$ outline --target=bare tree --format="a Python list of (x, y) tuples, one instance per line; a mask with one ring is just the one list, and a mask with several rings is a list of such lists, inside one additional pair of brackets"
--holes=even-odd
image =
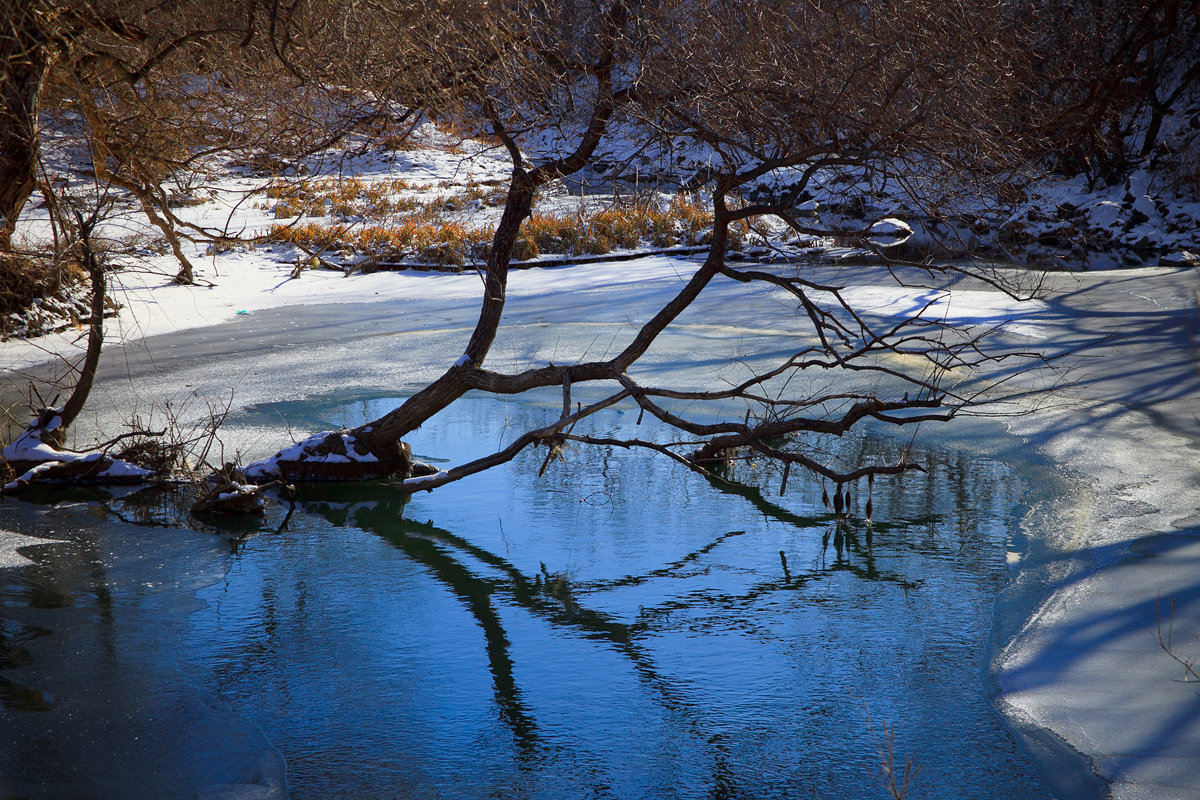
[[(822, 169), (906, 163), (964, 173), (1001, 169), (1020, 115), (1000, 114), (1021, 80), (1006, 48), (1013, 24), (993, 6), (860, 2), (723, 4), (614, 2), (598, 5), (567, 0), (489, 4), (489, 18), (448, 16), (426, 44), (420, 68), (428, 105), (479, 121), (503, 144), (513, 162), (508, 198), (484, 271), (484, 294), (478, 321), (461, 357), (443, 375), (387, 414), (348, 433), (320, 434), (274, 466), (289, 480), (399, 474), (411, 489), (432, 489), (506, 461), (530, 446), (547, 446), (546, 466), (569, 442), (648, 448), (700, 471), (744, 448), (838, 482), (919, 468), (906, 460), (839, 471), (787, 443), (802, 433), (843, 434), (869, 418), (901, 426), (950, 419), (981, 401), (977, 390), (955, 389), (946, 378), (1020, 356), (987, 352), (977, 331), (958, 331), (919, 316), (889, 324), (872, 323), (834, 286), (797, 272), (733, 267), (727, 259), (735, 227), (768, 217), (807, 232), (786, 202), (747, 203), (741, 188), (786, 170), (802, 186)], [(539, 366), (509, 375), (487, 368), (486, 359), (503, 319), (512, 250), (537, 188), (586, 167), (619, 114), (634, 122), (642, 137), (678, 136), (710, 148), (714, 158), (710, 184), (713, 222), (709, 255), (684, 286), (611, 359)], [(766, 284), (791, 294), (814, 342), (739, 385), (717, 391), (669, 389), (644, 385), (632, 375), (637, 361), (719, 275), (747, 285)], [(469, 390), (511, 395), (550, 385), (563, 388), (562, 416), (548, 426), (525, 432), (507, 447), (482, 459), (432, 474), (416, 474), (401, 440)], [(578, 421), (628, 399), (685, 439), (675, 442), (601, 439), (572, 432)], [(745, 417), (712, 423), (686, 418), (667, 407), (671, 401), (744, 403)], [(559, 129), (570, 144), (540, 163), (529, 164), (522, 143), (549, 128)], [(805, 378), (813, 371), (868, 378), (824, 393)], [(609, 385), (611, 393), (585, 407), (572, 404), (572, 387), (585, 383)], [(324, 455), (344, 455), (349, 447), (361, 457), (349, 466), (329, 464)], [(977, 276), (1010, 291), (995, 275)], [(944, 268), (915, 264), (929, 274)]]
[(1132, 166), (1156, 151), (1165, 115), (1200, 82), (1200, 4), (1192, 0), (1155, 0), (1148, 2), (1110, 0), (1062, 5), (1023, 1), (1012, 4), (1012, 14), (1034, 22), (1024, 40), (1034, 68), (1029, 72), (1030, 101), (1043, 115), (1045, 129), (1055, 145), (1046, 151), (1054, 156), (1056, 169), (1072, 174), (1085, 174), (1095, 182), (1111, 184), (1124, 177)]
[[(288, 159), (325, 147), (359, 123), (366, 101), (347, 102), (332, 112), (323, 86), (298, 81), (269, 49), (265, 21), (256, 2), (193, 0), (166, 4), (120, 0), (75, 0), (60, 3), (41, 0), (4, 0), (5, 13), (0, 24), (0, 87), (5, 101), (0, 106), (0, 272), (6, 304), (32, 300), (34, 291), (10, 291), (10, 283), (37, 281), (39, 273), (68, 263), (72, 275), (91, 281), (91, 306), (104, 303), (105, 273), (93, 241), (105, 221), (95, 213), (72, 221), (69, 202), (58, 197), (41, 159), (40, 116), (51, 113), (68, 122), (60, 129), (80, 132), (79, 151), (88, 153), (97, 188), (110, 199), (121, 189), (133, 196), (150, 222), (161, 231), (180, 266), (176, 281), (194, 283), (194, 270), (184, 250), (184, 239), (236, 240), (237, 234), (188, 222), (176, 215), (175, 205), (187, 203), (209, 166), (225, 167), (234, 156), (249, 160), (265, 152)], [(43, 170), (43, 196), (71, 232), (53, 263), (14, 252), (11, 239), (17, 219), (38, 183), (38, 169)], [(46, 409), (41, 422), (58, 425), (50, 438), (60, 441), (88, 395), (101, 347), (101, 314), (92, 312), (88, 351), (65, 409)]]
[(54, 3), (37, 0), (3, 0), (0, 29), (0, 93), (4, 101), (0, 106), (0, 134), (3, 145), (0, 158), (0, 249), (9, 250), (12, 231), (25, 204), (36, 187), (41, 146), (39, 120), (48, 87), (65, 74), (95, 75), (99, 64), (114, 64), (116, 52), (137, 47), (147, 38), (144, 30), (135, 24), (145, 10), (140, 4), (94, 0)]
[(36, 186), (41, 148), (39, 118), (43, 112), (72, 115), (73, 129), (81, 130), (94, 172), (103, 184), (121, 187), (135, 198), (150, 222), (161, 231), (180, 265), (178, 281), (191, 284), (195, 274), (182, 246), (183, 237), (226, 238), (228, 231), (201, 229), (180, 219), (174, 211), (175, 202), (188, 200), (169, 185), (188, 187), (210, 165), (237, 157), (248, 159), (265, 151), (287, 159), (326, 146), (352, 128), (356, 107), (337, 113), (306, 113), (323, 87), (298, 82), (270, 50), (260, 2), (189, 0), (165, 4), (135, 0), (3, 0), (6, 10), (0, 25), (0, 90), (3, 94), (0, 161), (0, 251), (7, 251), (18, 216)]
[(41, 91), (51, 59), (47, 30), (21, 0), (5, 0), (0, 6), (0, 68), (0, 152), (0, 252), (11, 248), (11, 239), (19, 214), (35, 187), (37, 175), (38, 120)]
[[(919, 314), (899, 321), (874, 322), (835, 284), (804, 268), (747, 268), (730, 263), (729, 253), (744, 231), (767, 226), (813, 235), (865, 233), (817, 228), (796, 216), (791, 201), (828, 170), (898, 170), (910, 176), (914, 204), (951, 183), (1002, 172), (1038, 146), (1039, 119), (1026, 90), (1031, 67), (1020, 45), (1030, 37), (1029, 24), (1002, 4), (775, 0), (751, 4), (698, 4), (690, 0), (524, 0), (387, 3), (377, 0), (305, 0), (299, 3), (98, 5), (82, 0), (65, 10), (36, 7), (27, 29), (16, 24), (6, 42), (6, 85), (36, 85), (24, 109), (42, 98), (52, 53), (64, 61), (55, 84), (88, 126), (98, 175), (132, 192), (175, 249), (184, 283), (193, 280), (177, 232), (224, 237), (174, 216), (163, 181), (208, 156), (238, 147), (281, 147), (281, 137), (255, 139), (238, 123), (267, 116), (278, 96), (320, 98), (288, 132), (294, 154), (328, 147), (355, 131), (403, 126), (426, 114), (453, 120), (461, 130), (491, 137), (512, 162), (505, 206), (485, 262), (481, 311), (462, 355), (444, 374), (385, 415), (352, 431), (319, 435), (271, 467), (290, 480), (400, 475), (411, 489), (432, 489), (508, 460), (531, 445), (549, 448), (543, 469), (570, 443), (642, 447), (701, 471), (746, 451), (806, 469), (837, 483), (920, 468), (907, 460), (838, 469), (809, 454), (796, 438), (806, 434), (842, 435), (869, 419), (900, 426), (950, 419), (979, 405), (988, 395), (961, 376), (1036, 354), (988, 350), (979, 331), (956, 329)], [(503, 320), (511, 260), (538, 190), (588, 167), (620, 119), (635, 149), (663, 138), (687, 142), (712, 154), (704, 182), (713, 216), (708, 255), (684, 286), (611, 358), (539, 365), (512, 374), (492, 370), (486, 362)], [(650, 386), (636, 376), (639, 361), (717, 277), (785, 292), (793, 301), (805, 345), (734, 387), (684, 389)], [(515, 394), (551, 385), (563, 389), (561, 418), (482, 459), (433, 474), (417, 474), (403, 438), (469, 391)], [(600, 439), (575, 432), (576, 422), (626, 400), (683, 437), (677, 441)], [(944, 272), (965, 272), (1005, 292), (1020, 289), (981, 269), (891, 262), (892, 273), (906, 280), (935, 280)], [(740, 403), (746, 413), (720, 421), (672, 410), (679, 404)], [(573, 403), (572, 388), (587, 382), (608, 387), (609, 394), (585, 407)], [(786, 183), (785, 194), (751, 199), (751, 187)], [(809, 376), (838, 374), (837, 389), (821, 388)], [(23, 135), (27, 151), (36, 152), (36, 117)], [(559, 146), (535, 151), (551, 132)]]

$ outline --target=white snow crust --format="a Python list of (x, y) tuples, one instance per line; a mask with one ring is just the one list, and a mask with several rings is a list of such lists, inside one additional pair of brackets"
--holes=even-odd
[[(279, 462), (293, 462), (302, 461), (316, 463), (378, 463), (377, 457), (370, 453), (361, 454), (354, 451), (355, 437), (348, 431), (327, 431), (311, 435), (303, 440), (279, 451), (270, 457), (253, 462), (244, 468), (244, 475), (254, 480), (270, 480), (283, 475)], [(340, 435), (346, 454), (332, 453), (317, 454), (316, 449), (332, 434)]]
[(913, 233), (912, 227), (907, 223), (897, 218), (884, 218), (872, 224), (868, 229), (868, 233), (873, 236), (884, 237), (907, 237)]
[[(61, 419), (55, 415), (46, 429), (28, 427), (1, 452), (6, 462), (31, 461), (42, 462), (3, 486), (3, 490), (11, 490), (33, 481), (56, 466), (72, 463), (90, 463), (106, 458), (101, 452), (80, 453), (61, 450), (46, 443), (41, 438), (44, 433), (59, 427)], [(95, 475), (95, 479), (101, 481), (106, 478), (129, 480), (149, 478), (153, 472), (114, 457), (109, 465)]]

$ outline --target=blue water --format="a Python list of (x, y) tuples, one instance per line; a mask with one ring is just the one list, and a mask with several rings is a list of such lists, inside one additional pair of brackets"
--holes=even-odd
[[(278, 503), (253, 530), (220, 530), (174, 519), (167, 498), (0, 505), (0, 526), (64, 541), (23, 551), (38, 564), (0, 572), (0, 629), (12, 658), (0, 664), (0, 796), (35, 798), (161, 798), (283, 796), (298, 798), (882, 798), (881, 755), (891, 734), (898, 771), (910, 757), (917, 768), (909, 798), (1047, 798), (1036, 768), (987, 701), (986, 652), (995, 598), (1011, 577), (1009, 548), (1032, 488), (1007, 465), (973, 454), (928, 446), (911, 452), (928, 470), (873, 483), (874, 523), (862, 519), (868, 483), (851, 486), (853, 515), (840, 521), (821, 504), (822, 485), (793, 472), (782, 496), (778, 471), (770, 464), (738, 464), (729, 475), (747, 487), (734, 491), (647, 452), (575, 447), (537, 478), (545, 451), (527, 451), (509, 465), (412, 499), (385, 483), (306, 487), (293, 511)], [(472, 397), (410, 440), (417, 455), (458, 463), (558, 414), (553, 406)], [(258, 408), (230, 424), (355, 424), (393, 401), (335, 399)], [(834, 463), (897, 459), (906, 442), (877, 435), (813, 442)], [(632, 410), (599, 419), (595, 433), (644, 435)]]

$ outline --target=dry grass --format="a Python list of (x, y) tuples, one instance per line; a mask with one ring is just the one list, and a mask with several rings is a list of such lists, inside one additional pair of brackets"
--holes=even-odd
[[(449, 212), (463, 210), (475, 202), (494, 207), (503, 204), (506, 194), (502, 189), (471, 184), (461, 191), (425, 197), (413, 195), (427, 192), (435, 187), (425, 184), (411, 184), (404, 180), (367, 181), (352, 179), (311, 179), (291, 180), (277, 179), (268, 184), (264, 192), (270, 203), (260, 203), (258, 207), (272, 211), (277, 219), (302, 216), (315, 217), (331, 217), (341, 220), (386, 220), (402, 215), (433, 221)], [(443, 181), (436, 188), (454, 188), (457, 184)]]
[(341, 218), (362, 217), (383, 217), (399, 213), (413, 212), (421, 206), (421, 201), (399, 193), (424, 189), (424, 186), (413, 186), (403, 180), (367, 182), (358, 179), (296, 180), (275, 179), (265, 189), (265, 196), (275, 204), (259, 204), (273, 211), (276, 218), (303, 216), (319, 217), (332, 216)]
[[(397, 194), (417, 188), (402, 181), (367, 182), (349, 179), (318, 181), (276, 181), (267, 187), (266, 196), (274, 201), (275, 217), (331, 217), (331, 223), (303, 222), (273, 225), (266, 234), (268, 240), (293, 244), (310, 253), (335, 253), (345, 258), (364, 257), (368, 262), (414, 260), (440, 265), (460, 265), (484, 260), (495, 229), (450, 218), (482, 205), (495, 206), (504, 203), (505, 190), (469, 184), (464, 191), (421, 199)], [(697, 197), (680, 194), (665, 201), (660, 199), (600, 209), (581, 208), (563, 213), (535, 212), (523, 225), (513, 254), (516, 260), (528, 260), (544, 254), (567, 256), (602, 255), (621, 249), (705, 244), (711, 236), (712, 213)], [(436, 188), (450, 188), (453, 184), (441, 184)], [(432, 187), (418, 187), (428, 192)]]
[(270, 240), (293, 244), (310, 253), (336, 253), (344, 257), (366, 256), (373, 261), (394, 261), (409, 259), (444, 265), (462, 265), (480, 259), (491, 238), (490, 231), (480, 228), (469, 228), (461, 223), (449, 221), (432, 222), (410, 219), (390, 226), (374, 225), (359, 227), (310, 223), (290, 226), (274, 225), (266, 236)]
[(77, 305), (68, 296), (71, 289), (83, 281), (86, 275), (73, 259), (30, 258), (20, 254), (4, 252), (0, 254), (0, 339), (12, 335), (33, 335), (52, 329), (69, 321), (76, 315)]
[(666, 247), (705, 243), (712, 223), (712, 214), (695, 197), (679, 195), (672, 198), (669, 203), (651, 202), (592, 211), (583, 209), (564, 214), (534, 213), (522, 228), (522, 242), (535, 253), (553, 253), (567, 255), (605, 254), (617, 249), (632, 249), (643, 246)]

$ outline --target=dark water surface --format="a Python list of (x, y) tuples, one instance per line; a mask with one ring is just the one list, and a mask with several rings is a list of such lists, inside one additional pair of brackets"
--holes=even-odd
[[(821, 486), (794, 473), (784, 496), (774, 468), (743, 464), (732, 474), (757, 489), (732, 492), (647, 453), (576, 448), (536, 478), (545, 451), (528, 451), (510, 465), (412, 499), (385, 484), (309, 487), (284, 526), (285, 506), (274, 506), (259, 530), (241, 539), (234, 532), (139, 524), (169, 518), (169, 503), (158, 497), (39, 506), (0, 502), (0, 527), (63, 541), (23, 551), (38, 564), (0, 571), (0, 798), (239, 798), (284, 796), (296, 798), (883, 798), (879, 755), (892, 731), (898, 771), (909, 756), (918, 764), (910, 798), (1044, 798), (1048, 794), (1033, 765), (987, 700), (986, 650), (995, 601), (1023, 547), (1014, 532), (1032, 489), (1005, 464), (954, 450), (914, 450), (928, 471), (874, 482), (874, 524), (862, 520), (868, 483), (852, 486), (854, 517), (840, 522), (821, 505)], [(558, 414), (552, 406), (469, 398), (411, 440), (417, 455), (460, 462)], [(261, 408), (239, 421), (252, 426), (285, 417), (299, 428), (359, 422), (390, 400)], [(834, 459), (898, 459), (904, 443), (879, 436), (826, 442)], [(598, 423), (601, 433), (632, 433), (637, 413), (626, 410)]]

